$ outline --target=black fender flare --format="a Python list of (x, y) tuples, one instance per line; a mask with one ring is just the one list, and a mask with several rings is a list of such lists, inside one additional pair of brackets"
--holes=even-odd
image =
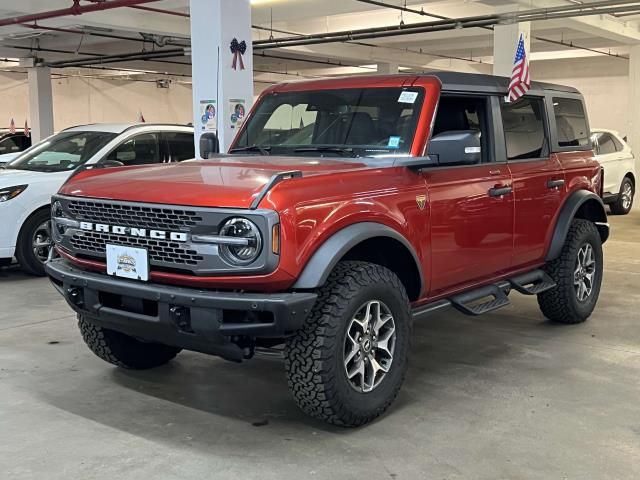
[(592, 192), (587, 190), (578, 190), (570, 195), (563, 205), (554, 229), (550, 247), (545, 259), (547, 261), (551, 261), (559, 257), (566, 239), (572, 220), (576, 217), (580, 209), (589, 202), (590, 204), (587, 217), (585, 219), (593, 221), (598, 229), (603, 244), (609, 238), (609, 225), (607, 222), (607, 216), (604, 204), (601, 198)]
[(423, 275), (420, 261), (411, 243), (402, 235), (395, 230), (383, 224), (372, 222), (362, 222), (350, 225), (340, 230), (327, 239), (315, 252), (308, 261), (293, 287), (295, 289), (312, 289), (320, 287), (325, 283), (329, 275), (339, 261), (356, 245), (366, 240), (377, 237), (387, 237), (398, 241), (410, 252), (414, 260), (420, 279), (420, 292), (423, 284)]

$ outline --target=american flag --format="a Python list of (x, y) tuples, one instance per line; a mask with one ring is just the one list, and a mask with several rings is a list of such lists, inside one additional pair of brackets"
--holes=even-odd
[(15, 134), (16, 132), (16, 126), (13, 118), (12, 117), (10, 124), (10, 133)]
[(530, 88), (530, 78), (528, 60), (526, 53), (523, 34), (521, 34), (519, 40), (513, 67), (507, 100), (509, 102), (515, 102), (527, 92)]
[(28, 126), (27, 120), (25, 120), (24, 129), (24, 134), (26, 137), (30, 137), (30, 130)]

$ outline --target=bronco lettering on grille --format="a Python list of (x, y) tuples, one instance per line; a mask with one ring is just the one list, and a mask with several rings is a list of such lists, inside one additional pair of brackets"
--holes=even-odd
[(154, 230), (148, 229), (102, 224), (87, 222), (80, 222), (80, 230), (93, 231), (105, 233), (110, 233), (118, 235), (127, 235), (133, 237), (157, 239), (158, 240), (169, 240), (177, 242), (187, 242), (188, 238), (188, 234), (183, 232), (171, 232), (160, 230)]

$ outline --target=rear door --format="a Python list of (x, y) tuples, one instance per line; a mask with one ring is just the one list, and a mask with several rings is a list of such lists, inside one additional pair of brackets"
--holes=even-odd
[(515, 210), (513, 264), (515, 269), (539, 261), (544, 255), (548, 229), (556, 215), (565, 196), (566, 188), (564, 175), (560, 164), (556, 157), (550, 153), (549, 127), (546, 118), (545, 99), (541, 96), (526, 96), (513, 103), (506, 103), (502, 98), (500, 108), (506, 157), (513, 180)]
[(497, 97), (483, 96), (442, 95), (437, 113), (432, 138), (449, 131), (481, 131), (482, 159), (475, 164), (467, 165), (435, 167), (424, 170), (431, 209), (431, 243), (432, 251), (430, 296), (440, 295), (501, 274), (510, 269), (513, 244), (513, 229), (514, 207), (511, 189), (511, 176), (507, 162), (496, 163), (495, 139), (496, 129), (494, 111), (497, 105)]
[(179, 162), (195, 158), (194, 134), (189, 132), (165, 132), (161, 134), (162, 142), (166, 151), (165, 162)]

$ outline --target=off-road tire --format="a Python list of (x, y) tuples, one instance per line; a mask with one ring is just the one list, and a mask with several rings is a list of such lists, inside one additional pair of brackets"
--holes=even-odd
[(39, 276), (46, 276), (44, 265), (36, 256), (33, 251), (32, 238), (36, 229), (50, 217), (50, 211), (46, 208), (35, 213), (25, 221), (21, 229), (18, 237), (15, 255), (22, 270), (30, 275)]
[[(285, 362), (289, 387), (298, 406), (310, 416), (339, 426), (352, 427), (359, 426), (371, 421), (385, 412), (397, 396), (403, 382), (407, 368), (410, 343), (411, 319), (409, 302), (405, 288), (397, 276), (387, 268), (374, 264), (350, 261), (339, 263), (330, 275), (326, 283), (319, 291), (319, 297), (303, 327), (297, 334), (288, 340), (285, 349)], [(361, 306), (370, 300), (379, 300), (387, 306), (394, 318), (397, 337), (393, 361), (387, 374), (373, 391), (365, 393), (356, 390), (349, 382), (344, 367), (344, 345), (348, 324)]]
[[(610, 204), (611, 213), (615, 215), (624, 215), (628, 214), (631, 210), (633, 206), (633, 202), (635, 191), (635, 187), (632, 181), (629, 177), (625, 177), (622, 182), (619, 196), (616, 202)], [(631, 202), (626, 209), (623, 202), (622, 194), (627, 187), (631, 187)]]
[(182, 350), (178, 348), (161, 344), (143, 342), (125, 334), (100, 327), (92, 323), (81, 315), (78, 315), (78, 325), (84, 341), (94, 354), (103, 360), (116, 366), (128, 369), (139, 370), (154, 368), (165, 364), (174, 358)]
[[(593, 311), (597, 302), (603, 276), (603, 258), (601, 237), (594, 223), (586, 220), (574, 219), (571, 224), (560, 256), (546, 265), (544, 269), (547, 273), (556, 283), (556, 287), (538, 295), (538, 303), (543, 314), (550, 320), (554, 322), (568, 324), (576, 324), (586, 321)], [(596, 264), (592, 292), (584, 302), (579, 301), (574, 285), (574, 275), (578, 253), (583, 246), (588, 243), (593, 247)]]

